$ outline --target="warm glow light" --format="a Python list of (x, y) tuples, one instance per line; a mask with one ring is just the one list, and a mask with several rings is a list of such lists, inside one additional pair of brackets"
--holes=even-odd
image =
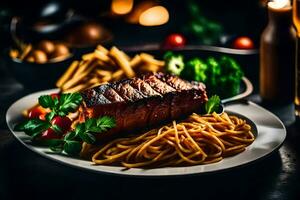
[(291, 4), (290, 0), (273, 0), (269, 2), (268, 5), (270, 7), (274, 9), (279, 9), (289, 7), (291, 6)]
[(133, 0), (113, 0), (111, 5), (111, 9), (113, 13), (120, 15), (128, 14), (132, 9), (133, 7), (133, 2), (134, 4)]
[(161, 6), (155, 6), (153, 7), (148, 9), (141, 14), (139, 18), (139, 22), (141, 25), (148, 26), (155, 26), (164, 24), (168, 22), (169, 18), (169, 13), (167, 9), (165, 7)]

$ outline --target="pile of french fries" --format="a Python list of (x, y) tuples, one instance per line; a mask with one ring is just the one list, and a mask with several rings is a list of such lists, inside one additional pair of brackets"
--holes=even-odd
[(116, 47), (113, 47), (109, 50), (99, 44), (94, 52), (83, 55), (81, 61), (73, 61), (72, 63), (63, 75), (59, 79), (55, 85), (60, 89), (62, 93), (71, 93), (80, 91), (100, 85), (109, 82), (120, 80), (124, 78), (131, 78), (137, 75), (149, 72), (155, 72), (162, 71), (165, 64), (164, 61), (159, 60), (155, 59), (152, 55), (145, 53), (137, 54), (131, 58), (124, 52), (120, 50)]

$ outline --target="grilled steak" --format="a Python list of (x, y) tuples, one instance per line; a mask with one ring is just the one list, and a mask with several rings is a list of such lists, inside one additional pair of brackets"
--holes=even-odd
[(116, 120), (117, 126), (105, 134), (98, 134), (99, 138), (119, 132), (127, 132), (157, 125), (165, 121), (182, 117), (190, 114), (200, 109), (201, 105), (207, 101), (207, 97), (204, 84), (196, 82), (189, 82), (174, 76), (161, 73), (151, 74), (136, 78), (128, 79), (95, 87), (84, 91), (81, 93), (84, 100), (83, 113), (85, 118), (90, 118), (99, 117), (104, 115), (113, 116)]

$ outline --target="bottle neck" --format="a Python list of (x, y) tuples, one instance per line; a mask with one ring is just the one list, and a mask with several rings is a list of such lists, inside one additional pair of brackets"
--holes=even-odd
[(292, 7), (283, 8), (279, 9), (276, 9), (269, 7), (268, 6), (269, 24), (279, 27), (288, 27), (292, 26), (293, 23), (292, 18)]

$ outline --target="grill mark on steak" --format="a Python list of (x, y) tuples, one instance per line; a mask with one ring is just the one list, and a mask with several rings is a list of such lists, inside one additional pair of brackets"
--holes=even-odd
[(163, 82), (164, 82), (173, 88), (177, 90), (188, 90), (193, 89), (193, 85), (189, 82), (181, 79), (179, 77), (166, 74), (160, 73), (158, 73), (154, 75), (156, 76), (156, 77)]
[(113, 103), (119, 102), (123, 102), (125, 101), (111, 86), (111, 84), (106, 84), (105, 86), (104, 84), (103, 91), (103, 95), (109, 100)]
[(130, 83), (130, 85), (136, 89), (146, 98), (157, 96), (162, 97), (162, 95), (156, 91), (147, 83), (139, 78), (133, 78)]
[(83, 99), (87, 99), (89, 100), (85, 102), (88, 107), (92, 107), (94, 105), (103, 104), (107, 104), (112, 103), (101, 93), (103, 90), (103, 88), (101, 88), (105, 85), (101, 85), (101, 86), (87, 90), (86, 91), (85, 93), (81, 93), (83, 97)]
[(123, 80), (125, 81), (121, 81), (115, 84), (111, 84), (111, 86), (122, 98), (128, 102), (134, 102), (139, 100), (144, 99), (143, 95), (137, 90), (130, 85), (130, 80)]
[(163, 82), (157, 78), (156, 77), (155, 75), (145, 75), (142, 80), (149, 84), (154, 90), (162, 95), (172, 92), (176, 92), (176, 90), (164, 82)]

